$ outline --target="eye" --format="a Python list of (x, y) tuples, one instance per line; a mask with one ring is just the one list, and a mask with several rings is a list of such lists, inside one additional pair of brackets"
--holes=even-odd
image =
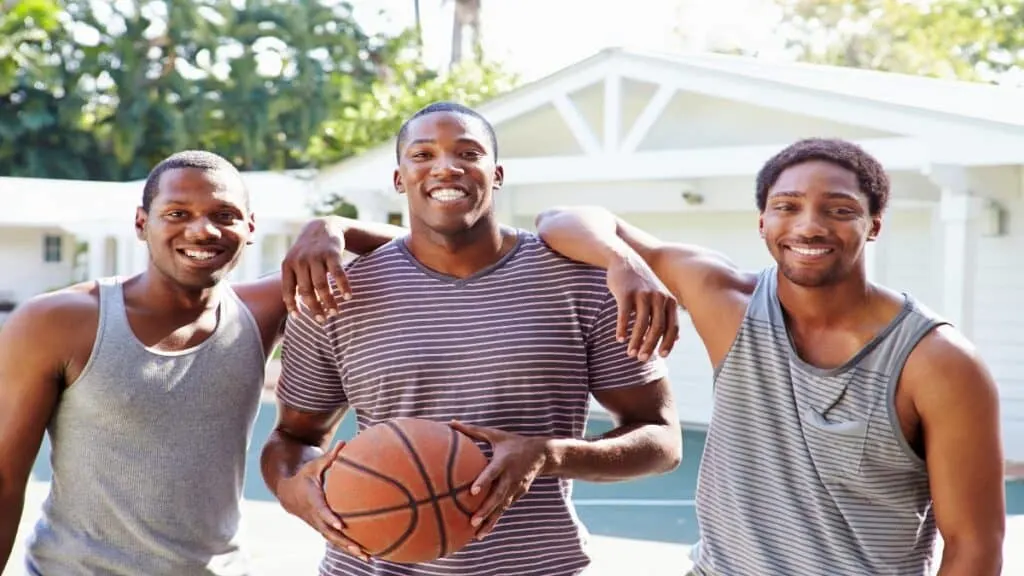
[(184, 211), (180, 210), (173, 210), (166, 213), (166, 217), (173, 219), (179, 219), (183, 218), (187, 215)]
[(428, 159), (430, 156), (428, 152), (422, 151), (412, 153), (411, 158), (415, 160), (419, 160)]
[(215, 216), (218, 220), (226, 222), (230, 222), (240, 217), (236, 213), (229, 211), (224, 211), (216, 214)]
[(796, 210), (796, 206), (791, 203), (778, 203), (774, 205), (774, 211), (787, 212)]
[(475, 150), (471, 150), (463, 153), (463, 157), (471, 160), (475, 160), (480, 158), (484, 156), (482, 152)]

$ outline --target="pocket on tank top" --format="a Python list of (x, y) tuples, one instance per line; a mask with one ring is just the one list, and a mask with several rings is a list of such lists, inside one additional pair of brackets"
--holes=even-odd
[(812, 463), (823, 481), (842, 484), (846, 479), (857, 476), (860, 471), (868, 429), (868, 420), (827, 418), (813, 409), (805, 407), (800, 410), (803, 433)]

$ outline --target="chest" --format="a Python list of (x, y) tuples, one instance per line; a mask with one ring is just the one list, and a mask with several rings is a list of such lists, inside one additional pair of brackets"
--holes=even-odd
[(480, 421), (484, 412), (493, 415), (505, 410), (535, 407), (543, 418), (545, 412), (574, 411), (587, 397), (587, 313), (575, 299), (566, 296), (532, 293), (529, 287), (518, 290), (439, 291), (430, 300), (383, 294), (343, 313), (344, 323), (333, 338), (340, 374), (350, 406), (379, 418), (401, 416), (442, 417), (458, 414)]

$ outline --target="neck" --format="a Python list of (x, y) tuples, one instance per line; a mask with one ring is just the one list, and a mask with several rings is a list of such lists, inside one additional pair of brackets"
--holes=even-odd
[(421, 264), (442, 274), (459, 278), (466, 278), (495, 263), (511, 248), (501, 227), (492, 217), (485, 217), (474, 226), (456, 235), (443, 235), (415, 220), (410, 223), (410, 234), (407, 241), (408, 250)]
[(221, 284), (208, 288), (196, 288), (181, 286), (150, 265), (146, 272), (134, 278), (130, 285), (126, 283), (126, 290), (130, 290), (143, 301), (155, 303), (165, 311), (172, 312), (200, 312), (213, 309), (218, 305), (221, 291)]
[(777, 286), (778, 298), (790, 324), (804, 328), (825, 328), (844, 324), (847, 320), (858, 317), (871, 301), (876, 289), (867, 281), (863, 270), (858, 270), (840, 283), (823, 287), (804, 287), (791, 282), (779, 270)]

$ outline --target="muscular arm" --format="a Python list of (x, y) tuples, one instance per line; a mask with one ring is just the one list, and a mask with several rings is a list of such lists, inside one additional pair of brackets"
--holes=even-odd
[(1004, 475), (997, 388), (991, 376), (968, 342), (950, 327), (941, 327), (924, 339), (908, 360), (901, 385), (910, 385), (914, 405), (920, 418), (936, 523), (945, 544), (938, 576), (997, 576), (1001, 571), (1005, 518)]
[(707, 349), (713, 364), (719, 363), (731, 345), (756, 282), (756, 276), (742, 271), (724, 255), (698, 246), (664, 242), (618, 218), (603, 208), (591, 207), (556, 208), (542, 213), (537, 218), (538, 235), (554, 250), (571, 259), (608, 269), (610, 275), (615, 267), (638, 268), (637, 259), (641, 259), (688, 312)]
[(681, 431), (668, 380), (663, 378), (643, 386), (613, 389), (595, 392), (595, 398), (615, 417), (616, 427), (597, 438), (580, 440), (574, 439), (554, 439), (548, 442), (548, 451), (542, 475), (551, 475), (594, 482), (617, 482), (671, 471), (679, 465), (682, 455)]
[(327, 451), (328, 446), (347, 410), (347, 405), (335, 411), (319, 413), (299, 411), (278, 402), (278, 423), (270, 435), (261, 453), (261, 471), (265, 482), (273, 494), (280, 499), (282, 495), (279, 491), (280, 482), (294, 477), (303, 465), (323, 455)]
[(32, 464), (38, 453), (47, 424), (56, 405), (60, 386), (61, 364), (55, 351), (61, 349), (48, 327), (59, 318), (59, 310), (51, 295), (25, 303), (13, 313), (0, 330), (0, 573), (10, 557), (23, 509), (25, 491)]

